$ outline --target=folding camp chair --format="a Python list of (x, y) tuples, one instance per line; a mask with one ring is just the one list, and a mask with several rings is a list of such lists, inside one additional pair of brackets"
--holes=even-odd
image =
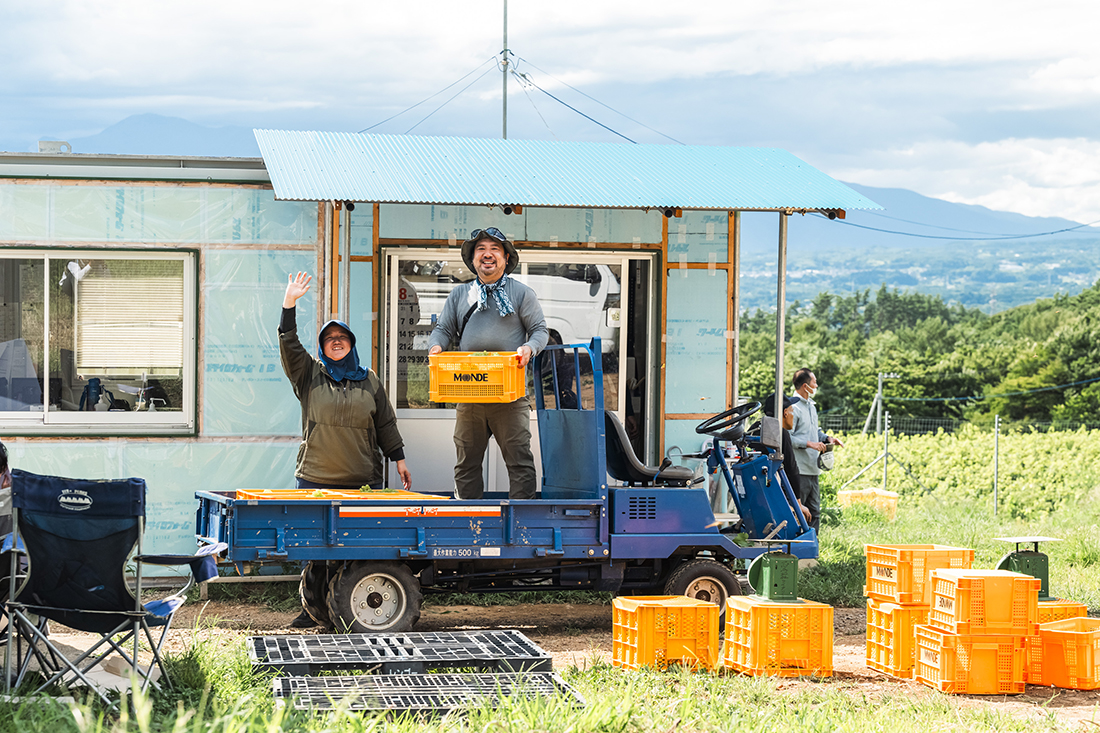
[[(216, 576), (215, 555), (227, 547), (223, 544), (206, 546), (195, 556), (142, 555), (146, 486), (143, 479), (89, 480), (50, 477), (14, 469), (12, 473), (14, 546), (24, 545), (28, 566), (24, 577), (17, 578), (15, 553), (9, 561), (10, 576), (18, 579), (9, 586), (6, 608), (8, 623), (6, 638), (8, 651), (16, 650), (21, 639), (43, 649), (21, 655), (9, 653), (4, 664), (8, 689), (22, 685), (27, 674), (29, 656), (35, 653), (47, 679), (34, 692), (58, 683), (67, 685), (84, 683), (109, 705), (112, 701), (87, 677), (91, 669), (114, 651), (140, 679), (142, 689), (160, 685), (153, 677), (158, 670), (163, 683), (170, 685), (160, 653), (175, 612), (182, 606), (190, 585)], [(141, 604), (142, 567), (149, 565), (190, 565), (191, 572), (182, 589), (163, 599)], [(71, 660), (52, 642), (46, 630), (46, 621), (101, 635), (91, 648)], [(144, 670), (138, 662), (139, 643), (143, 637), (151, 651), (152, 661)], [(126, 576), (128, 561), (133, 563), (136, 579), (132, 590)], [(161, 629), (155, 639), (152, 628)]]

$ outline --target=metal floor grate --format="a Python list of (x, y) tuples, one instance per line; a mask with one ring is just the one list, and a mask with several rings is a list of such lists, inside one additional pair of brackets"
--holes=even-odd
[(552, 657), (519, 632), (512, 630), (461, 632), (417, 632), (386, 634), (289, 635), (248, 637), (248, 649), (254, 668), (292, 675), (308, 675), (324, 671), (357, 670), (388, 674), (421, 674), (431, 669), (444, 668), (468, 668), (499, 672), (552, 672)]
[(584, 707), (584, 699), (558, 676), (551, 673), (436, 673), (438, 674), (333, 676), (325, 677), (282, 677), (274, 679), (273, 688), (276, 701), (292, 705), (296, 709), (332, 709), (339, 705), (353, 711), (433, 712), (441, 713), (485, 703), (495, 704), (505, 697), (522, 696), (529, 698), (567, 696), (575, 706)]

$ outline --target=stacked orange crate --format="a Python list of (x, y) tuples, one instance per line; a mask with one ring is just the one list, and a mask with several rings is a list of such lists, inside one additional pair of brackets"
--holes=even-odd
[[(1064, 599), (1050, 598), (1038, 602), (1038, 622), (1040, 626), (1040, 635), (1043, 625), (1051, 622), (1087, 617), (1088, 612), (1085, 604)], [(1039, 634), (1028, 638), (1025, 665), (1025, 681), (1032, 684), (1045, 684), (1042, 680), (1042, 666), (1044, 650), (1044, 646)]]
[(973, 560), (974, 550), (929, 544), (918, 545), (868, 545), (865, 549), (867, 560), (865, 593), (868, 597), (866, 659), (868, 667), (900, 678), (912, 678), (916, 645), (915, 627), (927, 622), (932, 590), (930, 575), (932, 570), (942, 568), (969, 568)]
[(712, 603), (682, 596), (639, 596), (613, 598), (613, 666), (634, 669), (645, 667), (664, 669), (670, 663), (709, 669), (717, 665), (719, 654), (719, 607)]
[(1073, 617), (1041, 624), (1038, 636), (1029, 642), (1031, 653), (1028, 672), (1028, 683), (1082, 690), (1100, 689), (1100, 619)]
[(1038, 632), (1038, 594), (1043, 582), (1031, 576), (1003, 570), (936, 570), (931, 573), (934, 599), (927, 624), (916, 627), (917, 650), (915, 676), (918, 681), (945, 692), (968, 694), (1018, 694), (1024, 692), (1027, 639)]
[(744, 674), (788, 677), (809, 676), (829, 677), (833, 671), (833, 608), (829, 605), (803, 599), (792, 602), (775, 601), (761, 596), (731, 596), (727, 601), (726, 639), (722, 665)]

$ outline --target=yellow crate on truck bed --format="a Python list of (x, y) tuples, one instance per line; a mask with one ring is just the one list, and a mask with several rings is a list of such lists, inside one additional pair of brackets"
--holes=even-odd
[(512, 403), (526, 395), (525, 369), (520, 363), (520, 354), (513, 352), (442, 352), (429, 356), (429, 396), (431, 401), (439, 403)]

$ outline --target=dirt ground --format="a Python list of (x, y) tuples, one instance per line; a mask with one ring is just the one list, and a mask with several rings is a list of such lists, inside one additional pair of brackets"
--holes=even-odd
[[(541, 604), (513, 606), (425, 606), (417, 631), (496, 629), (517, 629), (553, 656), (555, 669), (561, 670), (569, 666), (585, 667), (599, 661), (610, 662), (612, 646), (612, 613), (610, 605)], [(834, 674), (832, 684), (841, 684), (859, 696), (889, 692), (908, 696), (923, 697), (941, 694), (916, 682), (896, 679), (870, 669), (865, 665), (865, 609), (834, 609)], [(292, 629), (287, 626), (296, 614), (271, 612), (262, 606), (211, 601), (189, 603), (179, 613), (170, 646), (180, 648), (198, 633), (222, 636), (272, 634), (318, 633), (317, 629)], [(1100, 691), (1077, 691), (1029, 685), (1022, 696), (951, 696), (957, 705), (964, 708), (990, 707), (1037, 721), (1052, 714), (1067, 722), (1080, 722), (1083, 729), (1100, 729)], [(786, 679), (780, 684), (788, 689), (801, 685), (822, 684), (811, 680)]]

